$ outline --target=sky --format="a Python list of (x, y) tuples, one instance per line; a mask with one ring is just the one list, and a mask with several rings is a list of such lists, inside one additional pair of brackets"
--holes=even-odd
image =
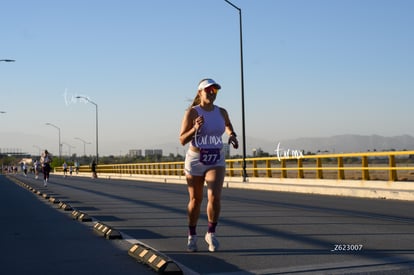
[[(60, 129), (63, 153), (83, 155), (85, 143), (85, 154), (95, 154), (96, 106), (76, 96), (85, 96), (98, 105), (99, 155), (124, 155), (131, 149), (163, 149), (164, 153), (183, 154), (185, 149), (178, 140), (183, 115), (196, 93), (198, 82), (205, 77), (213, 78), (222, 86), (215, 103), (227, 110), (238, 136), (242, 139), (241, 69), (239, 11), (222, 0), (77, 0), (65, 1), (43, 0), (0, 0), (0, 59), (15, 59), (13, 63), (0, 62), (0, 112), (0, 137), (0, 150), (13, 148), (33, 154), (44, 148), (58, 155), (58, 129), (45, 123), (51, 123)], [(242, 12), (244, 102), (246, 146), (248, 152), (260, 146), (260, 140), (274, 142), (276, 148), (281, 140), (308, 137), (326, 137), (345, 134), (395, 136), (407, 134), (414, 135), (413, 111), (414, 93), (414, 16), (414, 0), (231, 0)], [(242, 146), (232, 154), (242, 154)]]

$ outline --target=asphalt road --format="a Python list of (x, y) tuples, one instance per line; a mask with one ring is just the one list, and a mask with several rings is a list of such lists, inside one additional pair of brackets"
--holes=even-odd
[[(410, 274), (414, 272), (414, 202), (327, 196), (237, 189), (223, 189), (222, 213), (217, 232), (220, 243), (220, 252), (209, 253), (203, 239), (207, 226), (204, 200), (202, 214), (197, 231), (199, 236), (199, 253), (186, 253), (186, 217), (187, 193), (185, 185), (123, 180), (94, 179), (79, 177), (64, 178), (52, 174), (49, 186), (44, 189), (42, 181), (36, 180), (31, 176), (16, 175), (17, 179), (58, 198), (78, 210), (86, 213), (95, 219), (120, 231), (124, 237), (124, 241), (101, 240), (91, 233), (90, 229), (74, 231), (67, 235), (62, 233), (62, 238), (95, 240), (88, 249), (96, 250), (95, 245), (110, 245), (117, 262), (133, 264), (137, 275), (149, 270), (127, 255), (128, 244), (140, 241), (158, 250), (174, 260), (183, 270), (185, 274), (388, 274)], [(85, 227), (77, 221), (72, 221), (44, 200), (37, 198), (43, 205), (31, 210), (39, 214), (53, 210), (61, 218), (56, 218), (56, 226), (67, 222)], [(80, 253), (84, 256), (68, 258), (68, 262), (62, 265), (59, 274), (73, 273), (69, 266), (76, 266), (81, 258), (95, 257), (84, 248), (79, 247), (71, 249), (73, 254)], [(26, 237), (27, 245), (15, 247), (13, 255), (17, 257), (20, 251), (41, 249), (42, 244), (38, 239), (47, 236), (31, 233)], [(33, 205), (33, 195), (23, 189), (19, 193), (21, 203)], [(7, 206), (9, 215), (18, 210), (16, 206)], [(8, 196), (5, 190), (0, 194), (8, 200)], [(30, 257), (27, 253), (21, 253), (20, 257)], [(1, 256), (2, 262), (10, 256)], [(101, 274), (112, 274), (107, 270)], [(48, 232), (53, 232), (53, 225)], [(6, 183), (2, 178), (1, 185)]]
[(132, 257), (127, 256), (125, 250), (130, 248), (124, 242), (118, 240), (109, 242), (93, 233), (90, 226), (73, 220), (66, 214), (53, 208), (51, 204), (47, 203), (40, 197), (0, 175), (0, 274), (7, 275), (68, 274), (86, 275), (95, 274), (112, 274), (116, 275), (123, 274), (155, 274), (148, 267), (137, 263)]

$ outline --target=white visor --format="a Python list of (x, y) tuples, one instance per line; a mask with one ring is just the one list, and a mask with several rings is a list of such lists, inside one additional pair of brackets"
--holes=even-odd
[(198, 88), (199, 91), (204, 89), (208, 87), (213, 85), (217, 86), (218, 89), (221, 89), (221, 86), (212, 79), (207, 79), (203, 80), (199, 85)]

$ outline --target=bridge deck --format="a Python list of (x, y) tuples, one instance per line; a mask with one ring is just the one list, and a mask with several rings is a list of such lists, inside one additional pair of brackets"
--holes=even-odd
[[(75, 176), (70, 178), (53, 175), (48, 187), (44, 189), (42, 181), (16, 174), (16, 179), (68, 203), (72, 207), (90, 215), (93, 219), (109, 225), (122, 233), (124, 240), (102, 240), (93, 235), (90, 225), (71, 220), (65, 212), (49, 202), (23, 188), (16, 190), (11, 181), (0, 175), (1, 200), (2, 208), (8, 210), (1, 215), (3, 226), (7, 224), (8, 233), (2, 235), (2, 268), (11, 267), (10, 258), (19, 258), (15, 274), (24, 274), (23, 264), (31, 264), (39, 254), (34, 251), (44, 251), (44, 255), (52, 250), (51, 245), (57, 245), (53, 258), (46, 256), (36, 262), (35, 268), (46, 270), (53, 268), (63, 274), (73, 273), (73, 267), (87, 263), (106, 270), (105, 264), (117, 264), (124, 266), (133, 263), (138, 273), (149, 270), (140, 264), (133, 262), (126, 252), (133, 242), (140, 241), (173, 258), (187, 274), (332, 274), (368, 272), (379, 272), (395, 270), (408, 274), (414, 270), (414, 202), (391, 200), (369, 199), (236, 189), (225, 189), (223, 193), (222, 213), (217, 232), (221, 245), (220, 252), (209, 253), (202, 237), (206, 230), (205, 201), (198, 229), (200, 251), (196, 253), (185, 252), (186, 236), (186, 215), (187, 193), (185, 185), (109, 179), (93, 179)], [(48, 239), (59, 240), (62, 244), (46, 244)], [(111, 251), (98, 256), (96, 251), (106, 250), (111, 245)], [(7, 234), (15, 234), (14, 241), (5, 241)], [(111, 274), (109, 268), (101, 274)], [(75, 246), (67, 248), (72, 241)], [(87, 247), (80, 245), (81, 240)]]

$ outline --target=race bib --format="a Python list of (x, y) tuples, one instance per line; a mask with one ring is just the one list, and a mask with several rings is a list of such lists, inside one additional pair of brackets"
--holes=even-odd
[(206, 165), (212, 165), (217, 163), (220, 159), (220, 149), (214, 148), (216, 149), (200, 149), (200, 162)]

